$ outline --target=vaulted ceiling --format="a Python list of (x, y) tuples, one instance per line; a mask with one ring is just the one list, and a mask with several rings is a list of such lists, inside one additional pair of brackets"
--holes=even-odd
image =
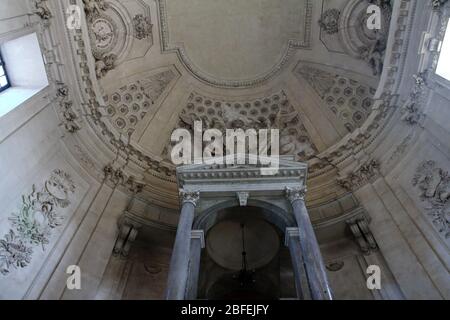
[[(84, 0), (89, 39), (88, 50), (95, 64), (95, 74), (99, 92), (97, 109), (100, 119), (102, 132), (117, 140), (113, 148), (120, 147), (121, 140), (143, 161), (153, 159), (152, 168), (167, 174), (163, 179), (165, 187), (159, 190), (161, 176), (155, 174), (148, 176), (149, 170), (137, 173), (139, 179), (160, 196), (157, 203), (165, 206), (176, 202), (175, 184), (170, 172), (174, 168), (169, 159), (171, 145), (170, 137), (173, 130), (180, 127), (192, 130), (193, 121), (203, 121), (203, 129), (216, 128), (223, 130), (229, 128), (280, 128), (281, 154), (294, 156), (298, 161), (309, 161), (311, 173), (317, 172), (321, 184), (333, 185), (328, 196), (316, 195), (316, 199), (329, 200), (347, 192), (336, 183), (336, 171), (331, 177), (325, 178), (332, 168), (322, 171), (331, 160), (321, 155), (366, 124), (371, 115), (374, 105), (373, 97), (377, 90), (386, 46), (391, 7), (384, 3), (382, 31), (374, 32), (366, 28), (368, 0), (339, 0), (327, 1), (299, 0), (248, 0), (244, 1), (198, 0)], [(172, 200), (163, 201), (166, 192), (173, 194)]]

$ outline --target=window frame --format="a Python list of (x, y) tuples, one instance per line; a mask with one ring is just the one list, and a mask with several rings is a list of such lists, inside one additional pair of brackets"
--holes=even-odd
[(0, 84), (0, 93), (3, 92), (8, 89), (11, 88), (11, 84), (7, 71), (6, 67), (6, 63), (3, 58), (0, 49), (0, 66), (2, 66), (4, 71), (4, 73), (7, 83), (7, 85), (2, 87)]
[(439, 79), (445, 81), (447, 84), (450, 83), (450, 78), (446, 78), (446, 77), (438, 73), (438, 69), (440, 61), (442, 57), (442, 50), (444, 43), (446, 39), (449, 43), (450, 41), (450, 17), (447, 12), (447, 15), (441, 17), (442, 20), (441, 23), (442, 26), (438, 38), (441, 43), (440, 44), (440, 48), (436, 55), (434, 68), (433, 68), (435, 76)]

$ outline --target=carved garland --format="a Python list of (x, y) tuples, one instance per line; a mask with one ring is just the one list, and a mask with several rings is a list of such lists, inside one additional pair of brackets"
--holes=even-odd
[(9, 231), (0, 242), (0, 274), (5, 275), (10, 273), (11, 269), (24, 268), (31, 263), (33, 251), (38, 245), (45, 251), (45, 246), (49, 244), (54, 229), (58, 228), (62, 225), (64, 218), (58, 211), (59, 208), (66, 208), (71, 204), (69, 196), (75, 192), (76, 187), (70, 175), (59, 169), (54, 171), (39, 190), (33, 184), (31, 193), (22, 196), (22, 203), (19, 211), (12, 214), (11, 220), (11, 227)]
[(448, 172), (437, 166), (436, 162), (432, 161), (423, 162), (417, 169), (416, 173), (412, 180), (412, 185), (416, 187), (420, 192), (420, 200), (424, 203), (428, 218), (439, 233), (446, 239), (450, 239), (450, 177)]

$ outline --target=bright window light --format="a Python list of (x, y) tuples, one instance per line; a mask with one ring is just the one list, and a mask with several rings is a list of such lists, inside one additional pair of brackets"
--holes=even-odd
[(450, 81), (450, 30), (449, 28), (450, 24), (450, 20), (449, 20), (446, 31), (444, 39), (442, 44), (438, 65), (436, 71), (437, 74), (442, 77)]
[(45, 88), (48, 84), (47, 76), (39, 42), (36, 34), (32, 33), (0, 44), (1, 57), (0, 62), (0, 117), (5, 115)]
[(9, 88), (10, 86), (10, 85), (4, 62), (2, 58), (1, 51), (0, 54), (0, 92), (1, 92)]

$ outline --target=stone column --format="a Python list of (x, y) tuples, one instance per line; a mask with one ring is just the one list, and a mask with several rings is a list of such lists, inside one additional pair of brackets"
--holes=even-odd
[(199, 199), (199, 192), (185, 192), (180, 192), (180, 197), (182, 201), (182, 207), (177, 230), (175, 242), (172, 253), (168, 278), (166, 293), (166, 300), (184, 300), (187, 284), (191, 242), (191, 234), (193, 222), (194, 221), (195, 209)]
[(205, 245), (204, 234), (203, 230), (193, 230), (191, 233), (191, 247), (190, 251), (189, 272), (188, 283), (186, 293), (186, 300), (193, 300), (197, 299), (198, 293), (198, 287), (199, 275), (201, 260), (201, 252)]
[(308, 213), (305, 202), (306, 187), (301, 188), (286, 188), (286, 195), (292, 205), (294, 214), (299, 230), (299, 238), (308, 281), (311, 293), (311, 298), (314, 300), (332, 300), (331, 290), (329, 286), (324, 264), (319, 247)]
[(285, 232), (285, 245), (289, 248), (294, 274), (295, 283), (297, 295), (298, 299), (303, 300), (311, 300), (310, 291), (302, 254), (300, 245), (299, 236), (299, 228), (287, 228)]

